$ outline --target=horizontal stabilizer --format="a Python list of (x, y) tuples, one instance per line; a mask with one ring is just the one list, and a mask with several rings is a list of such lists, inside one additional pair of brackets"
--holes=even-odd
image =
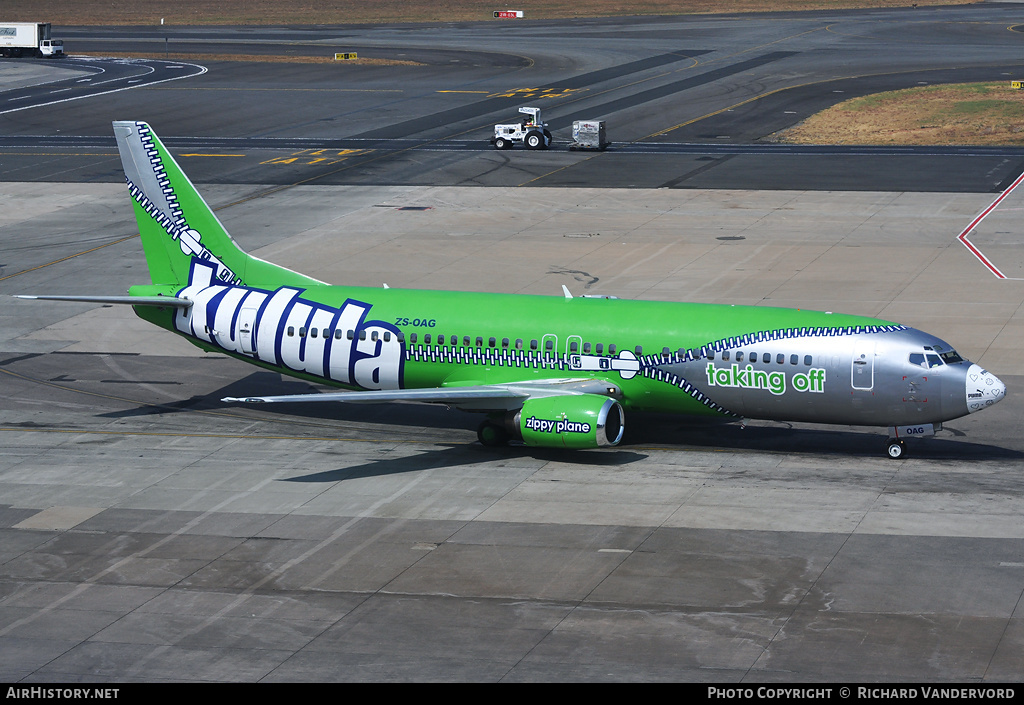
[(149, 306), (179, 308), (188, 308), (192, 306), (192, 301), (184, 298), (157, 296), (73, 296), (51, 295), (15, 295), (15, 298), (90, 303), (111, 304), (124, 304), (136, 306)]

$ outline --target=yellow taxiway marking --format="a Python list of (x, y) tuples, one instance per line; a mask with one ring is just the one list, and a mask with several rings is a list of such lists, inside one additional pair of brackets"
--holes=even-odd
[(538, 98), (550, 98), (561, 97), (577, 91), (585, 91), (590, 89), (583, 88), (579, 89), (559, 88), (516, 88), (498, 92), (475, 90), (438, 90), (437, 93), (476, 94), (484, 94), (491, 98), (507, 97)]
[(328, 165), (345, 161), (348, 157), (367, 154), (375, 150), (365, 149), (321, 150), (316, 151), (302, 150), (285, 157), (279, 157), (260, 162), (261, 165), (268, 164), (286, 165), (298, 162), (304, 165)]
[(585, 91), (589, 89), (551, 88), (518, 88), (502, 92), (490, 93), (488, 98), (534, 98), (538, 99), (563, 97), (579, 91)]
[(11, 274), (0, 278), (0, 282), (29, 272), (30, 272), (51, 266), (71, 259), (86, 254), (138, 237), (138, 233), (130, 236), (124, 237), (87, 250), (70, 255), (64, 257), (56, 260)]

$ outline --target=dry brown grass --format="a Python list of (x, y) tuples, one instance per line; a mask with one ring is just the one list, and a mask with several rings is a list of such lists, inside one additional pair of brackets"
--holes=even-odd
[(3, 21), (46, 21), (57, 25), (159, 25), (162, 17), (169, 25), (202, 25), (353, 24), (395, 22), (455, 22), (488, 20), (506, 22), (515, 20), (493, 20), (491, 11), (503, 9), (523, 10), (527, 19), (646, 15), (659, 15), (833, 9), (863, 7), (905, 7), (913, 5), (947, 5), (970, 4), (961, 0), (741, 0), (723, 3), (719, 0), (592, 0), (586, 3), (564, 0), (499, 0), (493, 3), (482, 3), (476, 0), (291, 0), (94, 0), (3, 0), (0, 10)]
[(806, 144), (911, 145), (1024, 145), (1024, 90), (1014, 90), (1008, 81), (996, 83), (958, 84), (923, 87), (882, 93), (846, 101), (813, 116), (799, 125), (775, 136), (777, 141)]

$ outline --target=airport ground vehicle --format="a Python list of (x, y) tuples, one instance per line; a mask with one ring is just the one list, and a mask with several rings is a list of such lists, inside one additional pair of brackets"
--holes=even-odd
[(0, 24), (0, 54), (6, 58), (35, 57), (64, 57), (63, 40), (51, 38), (51, 23), (37, 23), (9, 22)]
[(509, 149), (515, 144), (521, 143), (530, 149), (545, 149), (551, 146), (552, 137), (547, 128), (547, 124), (541, 121), (540, 108), (528, 107), (520, 107), (519, 112), (525, 115), (518, 123), (498, 124), (494, 125), (494, 135), (490, 141), (498, 149)]

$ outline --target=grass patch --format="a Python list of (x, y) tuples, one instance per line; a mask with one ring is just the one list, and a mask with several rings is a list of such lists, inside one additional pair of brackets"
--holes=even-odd
[(1013, 89), (1009, 81), (984, 83), (937, 85), (883, 93), (852, 99), (812, 116), (799, 125), (776, 134), (772, 141), (806, 144), (913, 145), (1024, 145), (1024, 90)]

